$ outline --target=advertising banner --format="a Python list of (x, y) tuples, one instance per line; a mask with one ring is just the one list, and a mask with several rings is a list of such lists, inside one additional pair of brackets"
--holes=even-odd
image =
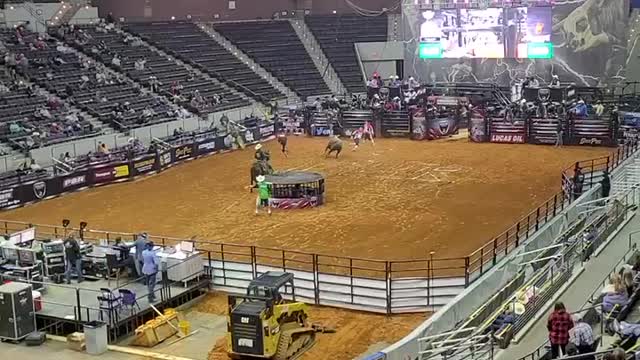
[(190, 158), (195, 157), (194, 148), (194, 144), (192, 143), (188, 143), (190, 144), (186, 144), (178, 146), (173, 149), (172, 148), (173, 153), (173, 157), (172, 162), (175, 162), (184, 160)]
[(129, 165), (128, 163), (119, 163), (117, 164), (98, 167), (91, 169), (93, 173), (93, 184), (105, 183), (126, 178), (130, 176)]
[(259, 128), (261, 139), (264, 139), (274, 135), (276, 131), (275, 126), (274, 124), (269, 124), (267, 125), (263, 125)]
[(64, 192), (71, 191), (84, 187), (91, 185), (90, 180), (89, 171), (82, 171), (60, 177), (60, 192)]
[(22, 204), (22, 203), (16, 191), (17, 187), (13, 187), (9, 188), (0, 190), (0, 208), (4, 208), (8, 207), (15, 206)]
[(21, 203), (26, 203), (41, 200), (47, 197), (57, 195), (62, 192), (60, 178), (54, 178), (42, 179), (34, 182), (30, 182), (17, 187), (14, 191), (14, 196), (19, 199)]
[(330, 134), (330, 130), (328, 127), (322, 126), (318, 126), (312, 125), (312, 132), (313, 136), (329, 136)]
[(216, 138), (209, 138), (198, 142), (196, 146), (197, 152), (196, 152), (198, 156), (207, 154), (223, 149), (217, 146)]
[(168, 151), (161, 152), (158, 157), (159, 165), (159, 169), (161, 170), (171, 166), (172, 162), (172, 151), (170, 150), (166, 150)]
[(520, 133), (516, 133), (518, 134), (491, 134), (491, 136), (490, 141), (496, 143), (525, 143), (525, 138), (524, 134)]
[(133, 176), (141, 175), (147, 173), (157, 170), (157, 156), (154, 154), (151, 154), (132, 160), (132, 170), (131, 172)]

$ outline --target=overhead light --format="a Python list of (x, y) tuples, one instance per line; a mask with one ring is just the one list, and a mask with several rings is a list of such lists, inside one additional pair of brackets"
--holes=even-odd
[(10, 6), (10, 10), (14, 10), (14, 7), (12, 6)]
[(171, 16), (171, 20), (175, 20), (175, 16)]
[(337, 11), (335, 10), (332, 11), (333, 14), (337, 14)]
[(189, 21), (192, 17), (191, 15), (187, 15), (186, 17)]

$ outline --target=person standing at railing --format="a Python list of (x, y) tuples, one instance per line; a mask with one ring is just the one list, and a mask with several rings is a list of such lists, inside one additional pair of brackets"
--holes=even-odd
[(156, 301), (154, 290), (156, 282), (156, 277), (158, 270), (158, 264), (154, 250), (154, 242), (149, 242), (145, 244), (145, 249), (142, 253), (143, 265), (142, 271), (146, 278), (148, 294), (148, 300), (150, 304)]
[(551, 345), (551, 349), (552, 359), (555, 359), (566, 353), (566, 347), (569, 342), (569, 331), (574, 327), (574, 323), (562, 302), (557, 302), (554, 307), (554, 311), (548, 319), (547, 328), (549, 332), (549, 338)]

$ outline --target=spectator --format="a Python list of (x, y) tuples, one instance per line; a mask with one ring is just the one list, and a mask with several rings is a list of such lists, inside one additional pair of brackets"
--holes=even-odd
[(106, 17), (105, 20), (107, 24), (114, 24), (115, 22), (115, 20), (112, 13), (110, 11), (109, 13)]
[(18, 123), (14, 121), (9, 126), (10, 133), (13, 135), (19, 134), (25, 131), (23, 127), (18, 124)]
[(157, 79), (157, 77), (152, 75), (152, 76), (149, 77), (149, 82), (150, 90), (155, 93), (157, 93), (159, 90), (159, 83)]
[(587, 107), (584, 101), (585, 100), (580, 99), (574, 107), (570, 110), (575, 116), (580, 117), (587, 117)]
[(23, 74), (27, 74), (29, 67), (29, 61), (27, 57), (23, 54), (22, 53), (19, 55), (19, 59), (17, 65), (19, 71)]
[(561, 302), (557, 302), (554, 307), (554, 311), (548, 319), (547, 328), (549, 332), (549, 337), (551, 345), (551, 353), (552, 359), (555, 359), (566, 353), (566, 346), (569, 341), (569, 330), (573, 328), (574, 325), (570, 315), (566, 311), (564, 304)]
[(611, 282), (612, 288), (605, 289), (602, 291), (606, 291), (602, 301), (602, 308), (603, 312), (609, 313), (615, 310), (619, 310), (619, 309), (627, 304), (629, 299), (627, 293), (625, 286), (623, 285), (622, 278), (617, 273), (613, 278)]
[(101, 142), (99, 142), (98, 149), (99, 152), (104, 155), (109, 155), (109, 150), (106, 144)]
[(146, 60), (144, 59), (137, 59), (134, 64), (134, 67), (136, 71), (144, 71), (145, 69)]
[(602, 115), (604, 111), (604, 106), (599, 99), (598, 101), (597, 99), (596, 103), (593, 108), (594, 108), (595, 114), (598, 117), (602, 116)]
[(606, 354), (603, 358), (603, 360), (626, 360), (626, 355), (624, 350), (620, 348), (616, 348), (611, 352)]
[(71, 157), (69, 152), (66, 152), (64, 155), (64, 163), (67, 164), (71, 164), (73, 162), (73, 158)]
[(570, 341), (577, 347), (579, 354), (585, 354), (593, 352), (593, 347), (594, 341), (593, 330), (591, 326), (584, 321), (581, 315), (577, 314), (574, 315), (575, 321), (575, 326), (570, 332)]
[(111, 63), (116, 69), (120, 70), (121, 66), (121, 60), (116, 54), (112, 59)]
[(625, 287), (627, 294), (627, 295), (630, 299), (631, 297), (634, 292), (635, 285), (634, 280), (634, 275), (632, 270), (628, 269), (623, 269), (622, 278), (623, 286)]
[(78, 243), (72, 235), (64, 241), (66, 270), (65, 273), (66, 283), (69, 284), (71, 283), (71, 273), (74, 268), (76, 272), (78, 279), (78, 283), (81, 283), (83, 280), (82, 267), (82, 261), (80, 251), (80, 247)]

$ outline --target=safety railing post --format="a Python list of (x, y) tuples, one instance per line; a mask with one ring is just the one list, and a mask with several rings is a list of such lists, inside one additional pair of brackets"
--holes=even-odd
[(518, 221), (517, 225), (516, 223), (516, 228), (515, 241), (516, 241), (515, 245), (516, 249), (519, 245), (520, 229), (520, 221)]
[(81, 304), (80, 289), (78, 288), (76, 288), (76, 297), (77, 315), (77, 319), (76, 317), (77, 323), (77, 327), (79, 331), (82, 320), (81, 309)]
[(484, 253), (484, 248), (483, 246), (480, 250), (480, 273), (482, 276), (483, 272), (483, 268), (484, 260), (483, 261)]
[(352, 305), (354, 300), (353, 281), (353, 259), (351, 258), (349, 258), (349, 270), (350, 290), (350, 297), (351, 303)]
[(257, 276), (257, 266), (256, 251), (255, 246), (251, 246), (250, 249), (251, 257), (252, 275), (252, 279), (255, 279)]
[(220, 244), (221, 263), (222, 269), (223, 285), (225, 286), (227, 285), (226, 272), (225, 260), (224, 249), (224, 244)]
[(469, 269), (470, 259), (468, 255), (466, 258), (465, 256), (465, 287), (467, 287), (469, 286), (470, 278), (470, 271)]
[(508, 228), (506, 232), (505, 249), (505, 257), (508, 253), (509, 247), (509, 230)]
[(539, 229), (539, 221), (540, 213), (540, 209), (539, 206), (536, 210), (536, 214), (535, 229), (537, 232)]
[(214, 270), (212, 262), (211, 251), (207, 250), (207, 256), (209, 271), (209, 275), (211, 279), (211, 286), (214, 280)]
[(385, 261), (385, 269), (386, 277), (385, 275), (386, 295), (386, 309), (387, 315), (391, 315), (391, 293), (390, 286), (391, 278), (390, 267), (390, 263), (389, 261)]
[(498, 238), (494, 238), (493, 244), (492, 255), (492, 261), (493, 265), (495, 265), (497, 261), (496, 259), (497, 257), (497, 250)]
[(285, 273), (286, 271), (286, 257), (284, 248), (281, 252), (282, 260), (282, 268)]
[(319, 299), (319, 274), (318, 259), (318, 255), (313, 253), (312, 258), (313, 267), (314, 279), (314, 299), (315, 305), (319, 305), (320, 304)]

